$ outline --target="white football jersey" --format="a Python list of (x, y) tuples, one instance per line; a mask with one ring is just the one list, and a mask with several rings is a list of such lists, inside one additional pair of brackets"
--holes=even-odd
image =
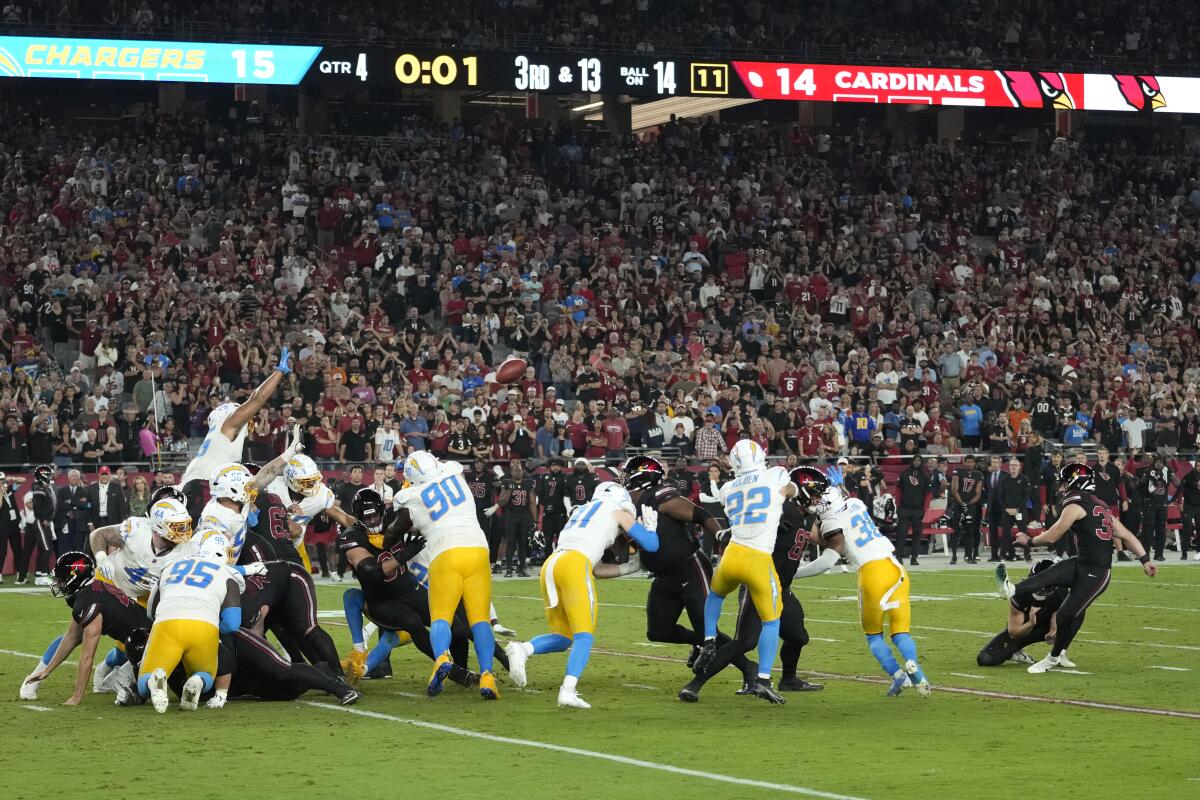
[(207, 483), (216, 469), (224, 464), (241, 463), (245, 439), (248, 432), (248, 426), (242, 425), (235, 439), (231, 440), (221, 431), (220, 426), (210, 429), (193, 459), (188, 465), (179, 483), (181, 487), (193, 480), (201, 480)]
[(284, 478), (280, 475), (267, 486), (268, 492), (277, 496), (286, 509), (296, 504), (300, 509), (299, 513), (288, 513), (288, 520), (300, 527), (300, 533), (292, 537), (293, 545), (298, 548), (302, 546), (307, 527), (313, 518), (334, 505), (336, 499), (331, 489), (322, 482), (314, 496), (302, 496), (298, 501), (292, 495)]
[(397, 510), (407, 509), (414, 526), (428, 541), (425, 549), (430, 563), (446, 550), (461, 547), (488, 547), (488, 542), (477, 520), (475, 500), (462, 475), (462, 465), (454, 462), (444, 463), (438, 475), (422, 485), (403, 488), (394, 496), (393, 505)]
[(240, 592), (244, 590), (244, 579), (233, 569), (219, 560), (194, 555), (172, 561), (169, 568), (161, 575), (157, 589), (158, 601), (154, 611), (154, 622), (169, 620), (191, 620), (207, 622), (215, 626), (219, 625), (220, 610), (227, 593), (227, 580), (234, 580)]
[(230, 557), (234, 562), (238, 558), (244, 545), (248, 528), (248, 516), (253, 504), (247, 503), (241, 512), (234, 511), (220, 504), (217, 499), (212, 499), (203, 508), (191, 541), (197, 545), (217, 532), (224, 535), (227, 540), (231, 553)]
[(732, 541), (768, 554), (773, 553), (779, 524), (782, 514), (785, 498), (781, 490), (791, 482), (788, 471), (781, 467), (773, 467), (744, 474), (720, 486), (718, 497), (725, 508), (725, 512), (730, 522)]
[(560, 534), (558, 544), (554, 552), (571, 551), (582, 552), (593, 566), (599, 563), (606, 549), (612, 546), (622, 531), (614, 515), (623, 509), (617, 504), (608, 500), (601, 499), (592, 501), (576, 507), (572, 512)]
[(123, 544), (121, 548), (106, 559), (98, 569), (100, 576), (117, 587), (130, 598), (136, 599), (147, 596), (157, 582), (164, 567), (172, 558), (172, 551), (169, 547), (162, 555), (154, 553), (153, 540), (153, 525), (150, 519), (143, 517), (129, 517), (119, 527)]
[(856, 498), (851, 498), (835, 487), (827, 491), (818, 505), (822, 536), (841, 530), (844, 542), (843, 555), (855, 565), (859, 567), (869, 562), (892, 557), (894, 549), (889, 539), (880, 532), (863, 502)]

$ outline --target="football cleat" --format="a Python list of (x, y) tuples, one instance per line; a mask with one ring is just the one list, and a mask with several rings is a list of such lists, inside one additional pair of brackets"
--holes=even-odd
[(562, 686), (559, 691), (557, 701), (558, 705), (562, 707), (568, 707), (584, 709), (588, 709), (592, 707), (580, 697), (575, 689)]
[(150, 675), (148, 683), (150, 698), (156, 712), (164, 714), (169, 706), (169, 696), (167, 686), (167, 676), (165, 672), (162, 668), (158, 668)]
[(185, 683), (181, 691), (179, 707), (181, 711), (195, 711), (198, 707), (200, 697), (204, 690), (204, 680), (198, 675), (192, 675)]
[(41, 682), (41, 679), (34, 680), (32, 674), (25, 678), (20, 688), (19, 694), (20, 700), (32, 701), (38, 699), (38, 688)]
[(932, 688), (923, 672), (920, 668), (916, 661), (910, 659), (905, 662), (904, 670), (909, 678), (910, 685), (912, 685), (920, 696), (929, 696)]
[(478, 675), (479, 690), (481, 697), (486, 700), (496, 700), (500, 698), (500, 695), (494, 674), (490, 671), (485, 671)]
[(346, 676), (347, 680), (352, 684), (357, 684), (365, 677), (366, 665), (368, 654), (365, 650), (356, 650), (351, 651), (349, 655), (341, 661), (341, 667)]
[(810, 692), (823, 690), (823, 685), (819, 684), (811, 683), (794, 676), (781, 679), (777, 688), (781, 691), (787, 691)]
[(769, 678), (759, 678), (750, 686), (750, 694), (761, 699), (767, 700), (769, 703), (782, 705), (786, 703), (785, 698), (775, 691)]
[(453, 663), (448, 652), (439, 655), (435, 662), (430, 678), (428, 682), (426, 692), (429, 697), (436, 697), (441, 693), (444, 687), (444, 683), (453, 667)]
[(1047, 672), (1053, 668), (1061, 665), (1060, 658), (1048, 654), (1045, 658), (1031, 665), (1027, 668), (1027, 672), (1033, 674), (1041, 674)]
[(1009, 579), (1006, 565), (1002, 562), (995, 567), (995, 579), (998, 594), (1006, 599), (1012, 599), (1015, 594), (1015, 587)]
[(734, 694), (737, 696), (752, 696), (754, 692), (753, 688), (755, 680), (744, 681), (739, 689), (735, 690)]
[(120, 693), (123, 689), (128, 690), (132, 688), (136, 692), (137, 673), (135, 668), (131, 662), (127, 661), (118, 667), (110, 671), (97, 691)]
[(391, 663), (389, 658), (379, 664), (374, 668), (365, 674), (364, 678), (367, 680), (389, 679), (393, 677), (393, 672)]
[(109, 676), (115, 669), (107, 664), (106, 660), (101, 660), (95, 667), (93, 671), (93, 693), (106, 693), (114, 691), (112, 687), (107, 684), (107, 680)]
[(693, 645), (686, 663), (687, 669), (692, 670), (696, 661), (700, 654), (701, 650), (700, 645)]
[(114, 705), (126, 707), (142, 705), (145, 701), (138, 691), (135, 683), (132, 685), (118, 685), (116, 688), (116, 696), (114, 701)]
[(692, 672), (698, 676), (704, 674), (712, 664), (716, 654), (717, 645), (715, 639), (708, 639), (703, 644), (692, 665)]
[(1070, 669), (1076, 668), (1076, 664), (1068, 659), (1067, 650), (1062, 650), (1058, 658), (1059, 666)]
[(910, 680), (907, 674), (902, 669), (898, 669), (892, 676), (892, 682), (886, 696), (892, 697), (899, 696), (906, 687), (910, 684)]
[(455, 663), (451, 669), (448, 676), (451, 681), (461, 686), (469, 688), (480, 685), (480, 675), (473, 672)]
[(354, 689), (351, 689), (340, 698), (340, 704), (346, 706), (355, 704), (361, 697), (361, 693)]
[(505, 647), (505, 652), (509, 662), (508, 671), (510, 679), (517, 688), (524, 688), (527, 683), (526, 664), (528, 655), (522, 642), (512, 642)]
[(205, 703), (205, 707), (211, 709), (222, 709), (226, 704), (227, 698), (224, 694), (216, 693)]
[(1020, 650), (1010, 656), (1009, 661), (1018, 664), (1031, 665), (1036, 663), (1034, 659), (1028, 655), (1022, 650)]
[(677, 697), (684, 702), (695, 703), (699, 701), (699, 695), (702, 685), (698, 680), (693, 680), (680, 690)]
[(495, 620), (491, 623), (494, 634), (508, 638), (512, 638), (516, 636), (516, 631), (505, 626), (497, 620)]

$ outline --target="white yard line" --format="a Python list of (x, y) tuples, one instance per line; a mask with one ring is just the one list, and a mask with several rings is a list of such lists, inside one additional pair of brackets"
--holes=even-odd
[(36, 705), (23, 704), (22, 707), (33, 711), (42, 712), (49, 712), (53, 709), (44, 706)]
[(356, 716), (398, 723), (461, 737), (481, 740), (528, 749), (539, 749), (646, 769), (716, 782), (833, 800), (862, 800), (857, 797), (818, 790), (813, 788), (748, 779), (602, 752), (538, 741), (497, 735), (415, 719), (317, 702), (305, 701), (311, 707), (350, 714)]
[(1143, 630), (1159, 632), (1178, 632), (1178, 629), (1165, 628), (1159, 627), (1144, 626)]
[(652, 686), (643, 684), (627, 683), (622, 683), (622, 687), (644, 690), (657, 691), (659, 688)]
[(1185, 668), (1169, 666), (1157, 665), (1152, 665), (1146, 668), (1168, 671), (1181, 672), (1185, 672), (1192, 670), (1189, 668)]
[[(42, 655), (4, 649), (0, 649), (0, 655), (8, 655), (16, 657), (34, 659), (40, 661)], [(76, 665), (78, 662), (71, 660), (62, 662), (67, 665)]]
[(960, 677), (971, 679), (987, 679), (987, 676), (956, 672), (950, 672), (945, 674)]

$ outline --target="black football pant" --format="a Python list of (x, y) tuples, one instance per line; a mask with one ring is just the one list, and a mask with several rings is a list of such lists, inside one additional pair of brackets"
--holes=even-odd
[[(428, 603), (428, 593), (425, 588), (414, 584), (415, 588), (402, 597), (368, 601), (364, 609), (366, 616), (383, 630), (403, 631), (409, 634), (415, 646), (431, 660), (435, 659), (428, 630), (431, 620)], [(454, 663), (465, 668), (468, 662), (469, 643), (474, 639), (461, 605), (451, 622), (452, 639), (450, 653)], [(497, 643), (493, 656), (507, 669), (508, 661), (502, 647)]]
[[(680, 567), (671, 574), (655, 577), (651, 584), (646, 605), (647, 628), (646, 635), (649, 641), (700, 646), (704, 641), (704, 608), (708, 595), (712, 571), (710, 559), (696, 552)], [(751, 664), (739, 650), (732, 662), (745, 673)], [(719, 648), (732, 641), (727, 635), (718, 632), (717, 644)], [(689, 629), (679, 624), (680, 615), (686, 612), (693, 628)]]
[(1166, 505), (1148, 504), (1143, 508), (1143, 514), (1140, 539), (1147, 553), (1152, 552), (1156, 560), (1162, 560), (1165, 544), (1167, 509)]
[(229, 692), (230, 697), (250, 696), (265, 700), (293, 700), (309, 690), (321, 691), (339, 698), (344, 697), (351, 688), (323, 663), (316, 665), (287, 661), (263, 638), (246, 629), (241, 629), (231, 636), (237, 657)]
[(924, 510), (918, 509), (902, 508), (898, 509), (897, 550), (899, 557), (903, 558), (904, 542), (907, 535), (911, 530), (911, 539), (909, 557), (914, 558), (919, 555), (920, 545), (923, 532)]
[(566, 522), (566, 518), (565, 514), (549, 514), (547, 513), (543, 515), (543, 533), (545, 538), (547, 551), (546, 558), (557, 544), (558, 538)]
[(1018, 638), (1012, 637), (1006, 629), (993, 638), (977, 655), (977, 666), (988, 667), (1000, 666), (1007, 662), (1014, 654), (1028, 646), (1045, 640), (1049, 630), (1048, 621), (1045, 625), (1039, 624), (1024, 635)]
[(952, 554), (956, 557), (959, 543), (961, 543), (965, 559), (977, 559), (980, 541), (981, 514), (978, 506), (962, 507), (955, 525), (955, 533), (950, 536)]
[[(1005, 545), (1005, 557), (1015, 559), (1015, 542), (1014, 527), (1022, 533), (1028, 534), (1028, 522), (1024, 516), (1019, 520), (1005, 512), (1000, 527), (1001, 540)], [(1026, 544), (1023, 548), (1023, 554), (1026, 561), (1031, 559), (1031, 546)]]
[(20, 562), (24, 550), (20, 525), (16, 523), (0, 525), (0, 571), (6, 559), (8, 550), (11, 546), (13, 558), (14, 571), (21, 575), (27, 568), (27, 564), (24, 568)]
[[(1200, 506), (1184, 504), (1181, 510), (1181, 528), (1180, 537), (1182, 555), (1186, 556), (1189, 550), (1200, 550), (1200, 510)], [(0, 555), (0, 561), (2, 561), (2, 555)]]
[(513, 562), (515, 557), (517, 570), (524, 572), (528, 555), (529, 538), (533, 528), (533, 519), (526, 514), (504, 514), (502, 522), (506, 546), (505, 565), (506, 572), (514, 570)]
[[(756, 648), (761, 630), (761, 620), (745, 586), (739, 589), (738, 617), (734, 638), (723, 645), (719, 643), (716, 654), (707, 670), (693, 681), (693, 685), (704, 685), (731, 663), (737, 665), (736, 658), (745, 659), (745, 654)], [(780, 622), (780, 659), (783, 678), (794, 678), (800, 655), (809, 638), (804, 622), (804, 613), (801, 605), (789, 589), (783, 593), (783, 607)], [(747, 660), (747, 667), (742, 668), (744, 682), (749, 682), (757, 678), (757, 665)]]
[(489, 544), (489, 559), (492, 564), (497, 564), (499, 560), (499, 547), (502, 536), (502, 532), (498, 523), (494, 523), (494, 518), (485, 515), (481, 513), (477, 513), (477, 521)]
[(26, 526), (24, 537), (24, 546), (21, 550), (16, 566), (18, 579), (23, 580), (27, 575), (30, 558), (36, 553), (35, 571), (39, 574), (48, 574), (50, 557), (54, 550), (54, 539), (52, 531), (52, 523), (47, 521), (36, 521)]
[(1042, 592), (1051, 587), (1069, 587), (1069, 593), (1056, 613), (1056, 633), (1051, 655), (1056, 656), (1068, 648), (1082, 625), (1087, 608), (1107, 589), (1111, 578), (1111, 567), (1083, 563), (1076, 556), (1061, 561), (1042, 571), (1025, 579), (1016, 585), (1016, 593), (1012, 602), (1019, 608), (1027, 609), (1036, 604), (1033, 595)]

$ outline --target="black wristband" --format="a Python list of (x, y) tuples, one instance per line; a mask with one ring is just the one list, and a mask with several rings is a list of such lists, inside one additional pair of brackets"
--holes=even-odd
[(1141, 564), (1147, 564), (1150, 560), (1150, 555), (1147, 553), (1145, 553), (1138, 559)]

